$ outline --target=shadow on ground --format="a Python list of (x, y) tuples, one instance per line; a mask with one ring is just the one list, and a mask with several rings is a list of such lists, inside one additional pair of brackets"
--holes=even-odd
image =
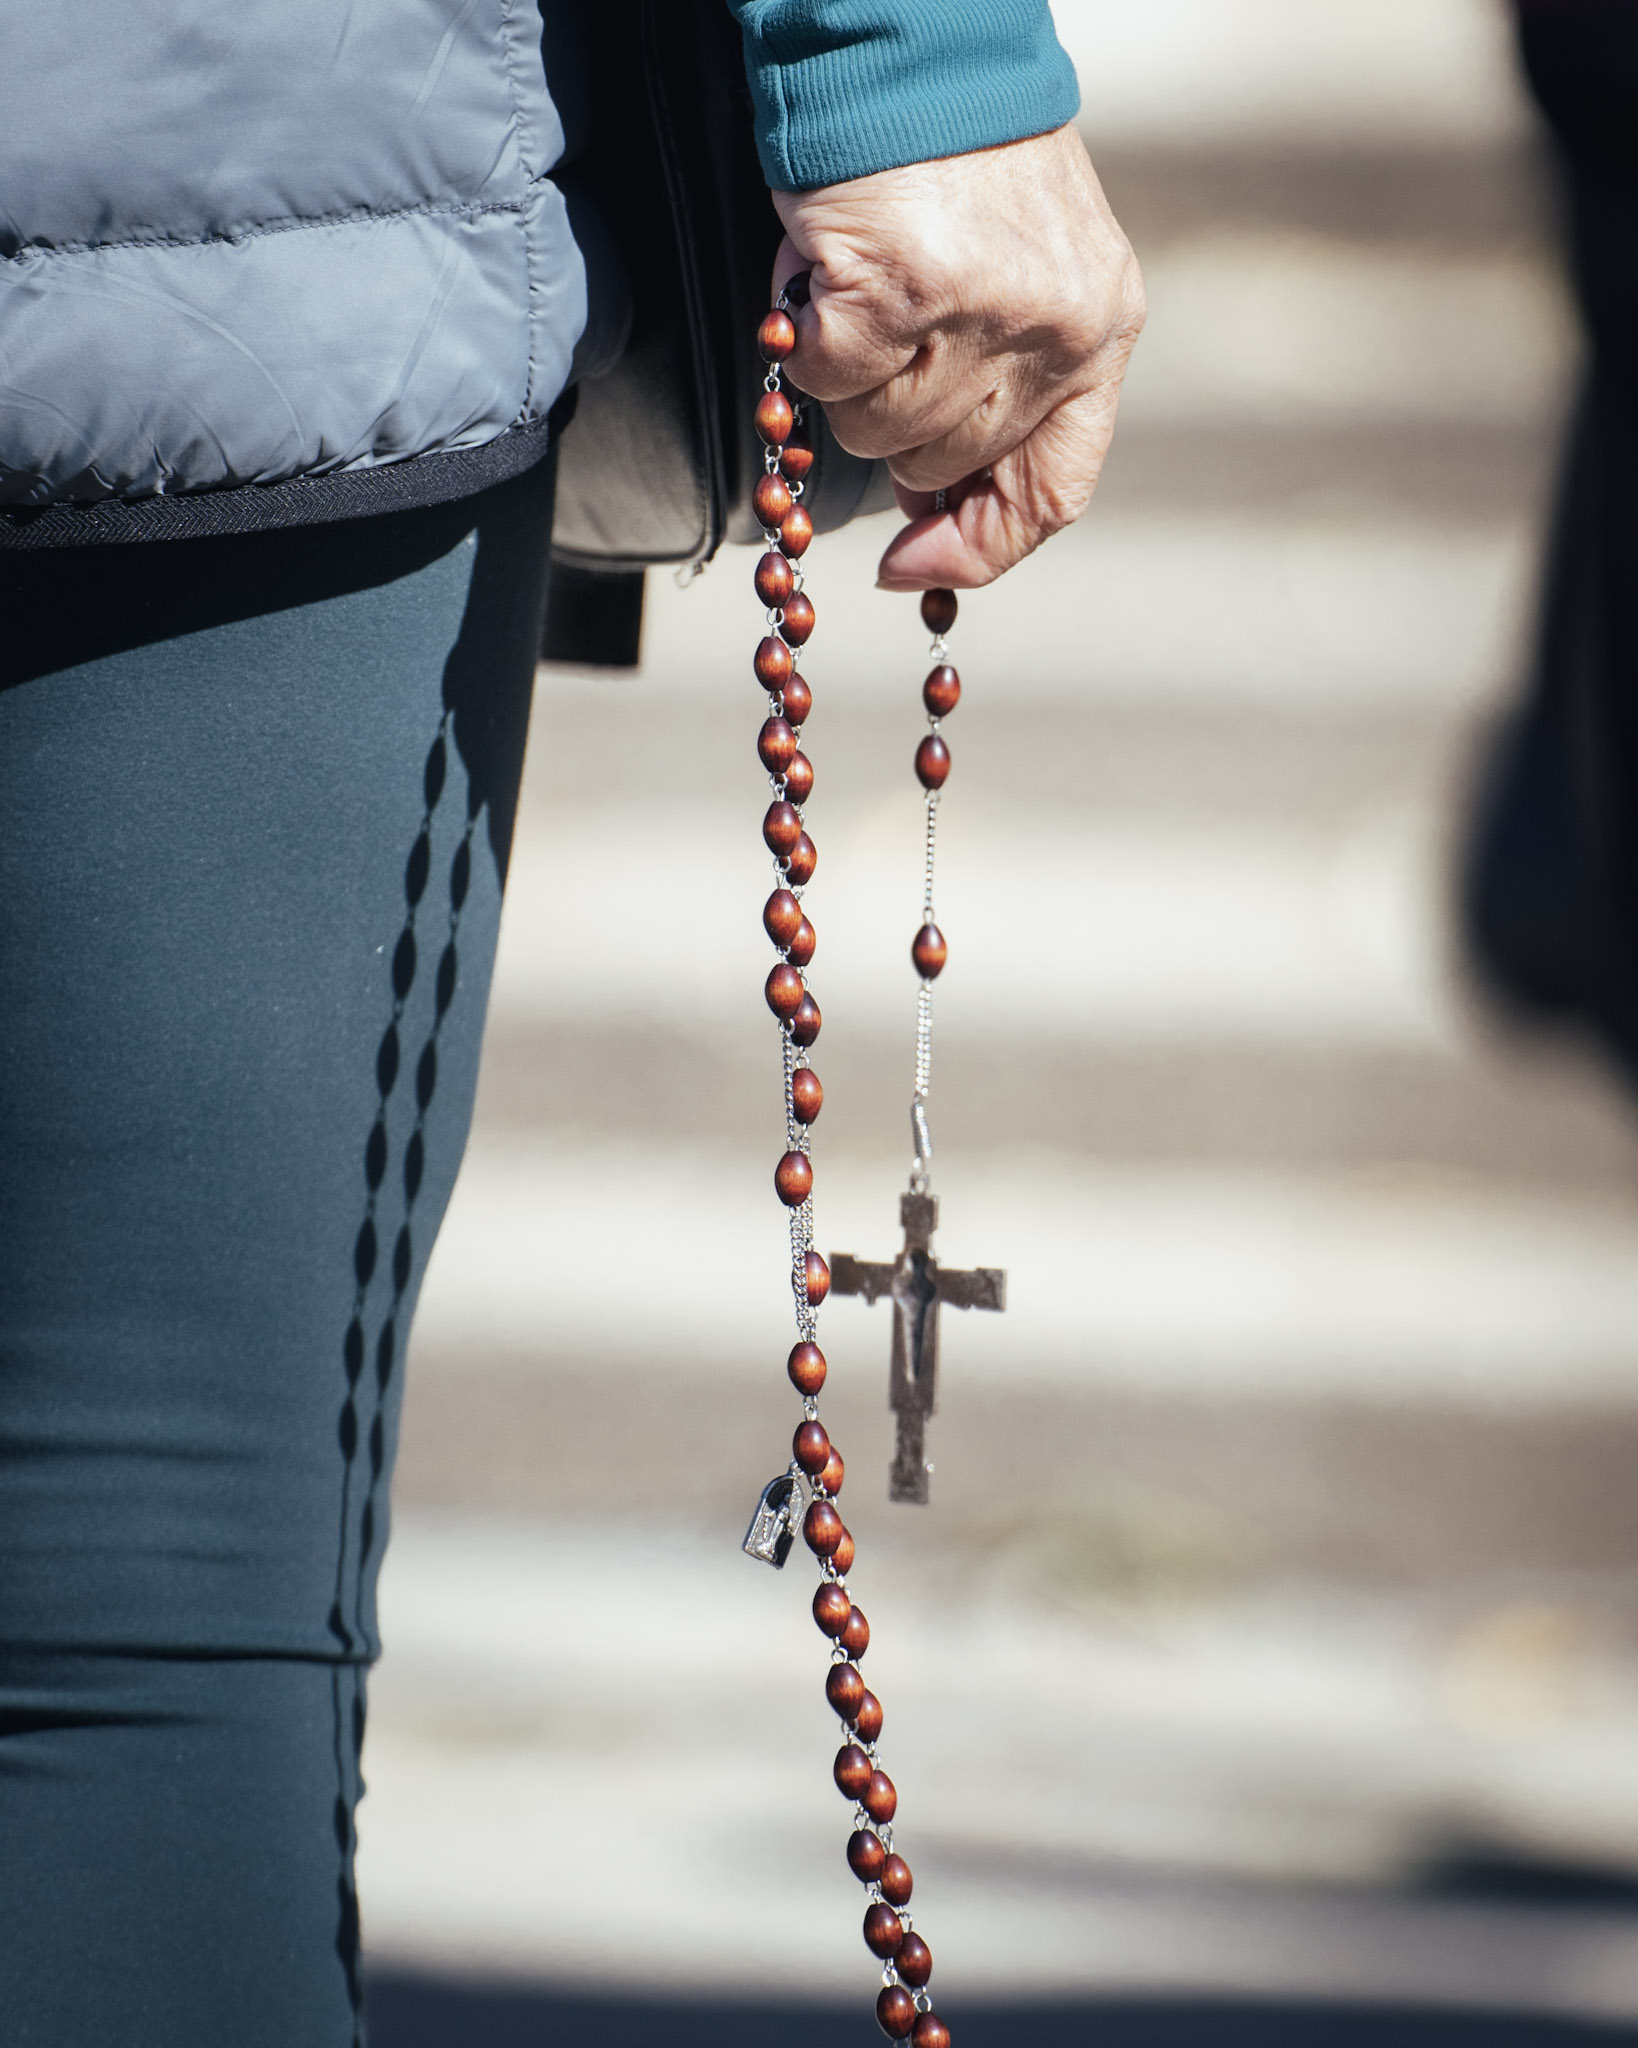
[[(955, 2031), (962, 2048), (1010, 2048), (1023, 2041), (1050, 2041), (1066, 2048), (1290, 2048), (1608, 2048), (1638, 2042), (1638, 2031), (1563, 2019), (1414, 2007), (1159, 2000), (962, 2006)], [(817, 2005), (624, 2000), (529, 1989), (469, 1987), (378, 1970), (369, 1981), (367, 2005), (371, 2048), (576, 2048), (648, 2048), (657, 2041), (681, 2048), (874, 2048), (884, 2040), (867, 2011)]]

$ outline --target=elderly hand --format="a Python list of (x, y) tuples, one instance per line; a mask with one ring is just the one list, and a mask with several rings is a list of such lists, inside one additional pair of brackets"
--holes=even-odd
[[(885, 551), (879, 578), (883, 588), (972, 587), (990, 582), (1079, 515), (1092, 495), (1113, 430), (1121, 379), (1145, 315), (1141, 274), (1074, 127), (1048, 135), (807, 191), (772, 195), (786, 231), (775, 265), (775, 291), (797, 272), (811, 270), (811, 302), (797, 313), (798, 346), (785, 366), (793, 384), (822, 402), (837, 439), (854, 454), (887, 458), (900, 506), (911, 518)], [(932, 494), (943, 488), (950, 509), (939, 514)]]

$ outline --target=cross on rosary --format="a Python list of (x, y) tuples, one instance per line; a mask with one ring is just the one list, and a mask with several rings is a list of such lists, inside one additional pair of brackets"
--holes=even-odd
[(894, 1301), (889, 1403), (896, 1419), (895, 1453), (889, 1476), (889, 1498), (896, 1502), (927, 1504), (931, 1469), (925, 1458), (925, 1424), (936, 1408), (940, 1305), (1001, 1311), (1005, 1308), (1006, 1273), (999, 1269), (981, 1268), (965, 1271), (942, 1268), (932, 1253), (932, 1238), (938, 1223), (938, 1202), (930, 1194), (911, 1192), (900, 1197), (900, 1213), (906, 1242), (892, 1264), (860, 1260), (847, 1253), (831, 1255), (831, 1290), (838, 1295), (861, 1295), (869, 1304), (885, 1295)]

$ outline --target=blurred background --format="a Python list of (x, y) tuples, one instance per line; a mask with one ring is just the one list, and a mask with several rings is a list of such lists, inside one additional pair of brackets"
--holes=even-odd
[[(1579, 345), (1556, 251), (1550, 167), (1517, 80), (1507, 15), (1488, 0), (1057, 0), (1095, 162), (1146, 269), (1151, 305), (1105, 481), (1087, 519), (962, 612), (937, 901), (952, 960), (938, 988), (932, 1112), (945, 1260), (1010, 1270), (1006, 1316), (947, 1316), (931, 1508), (888, 1507), (887, 1309), (833, 1299), (821, 1319), (870, 1655), (939, 2004), (961, 2042), (1559, 2041), (1630, 2030), (1638, 2015), (1638, 1144), (1623, 1089), (1587, 1044), (1510, 1024), (1472, 985), (1455, 922), (1460, 844), (1488, 739), (1527, 672), (1547, 504)], [(636, 677), (542, 669), (475, 1135), (416, 1326), (367, 1746), (360, 1873), (376, 2048), (559, 2040), (867, 2043), (878, 1972), (861, 1945), (806, 1572), (756, 1569), (737, 1543), (791, 1430), (777, 1039), (766, 1013), (750, 555), (727, 553), (686, 592), (655, 575)], [(907, 1161), (921, 809), (911, 770), (926, 643), (913, 603), (870, 587), (889, 521), (822, 540), (811, 555), (816, 963), (827, 1106), (815, 1138), (820, 1245), (890, 1258)]]

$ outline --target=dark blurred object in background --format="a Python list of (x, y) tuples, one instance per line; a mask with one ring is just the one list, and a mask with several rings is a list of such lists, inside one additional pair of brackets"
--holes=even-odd
[(1481, 972), (1528, 1013), (1592, 1022), (1634, 1080), (1638, 1078), (1638, 657), (1633, 582), (1638, 550), (1634, 505), (1638, 458), (1638, 11), (1625, 0), (1519, 0), (1519, 38), (1527, 79), (1553, 133), (1563, 177), (1571, 274), (1589, 339), (1588, 364), (1568, 439), (1547, 565), (1535, 675), (1526, 702), (1503, 736), (1478, 810), (1465, 885), (1466, 925)]
[[(1513, 2013), (1454, 2012), (1432, 2008), (1185, 2000), (1113, 2000), (963, 2009), (960, 2030), (963, 2048), (1011, 2048), (1022, 2041), (1050, 2041), (1065, 2048), (1237, 2048), (1499, 2048), (1613, 2048), (1634, 2038), (1630, 2029)], [(544, 2048), (596, 2042), (599, 2048), (647, 2048), (656, 2041), (677, 2048), (866, 2048), (884, 2038), (867, 2013), (816, 2004), (626, 2001), (524, 1990), (466, 1989), (404, 1977), (372, 1980), (367, 1999), (371, 2048)]]

